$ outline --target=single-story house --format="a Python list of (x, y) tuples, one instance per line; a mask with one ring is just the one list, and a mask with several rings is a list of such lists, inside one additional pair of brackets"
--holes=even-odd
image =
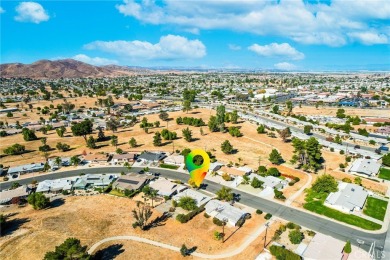
[(117, 178), (117, 176), (112, 174), (85, 174), (87, 175), (83, 175), (76, 179), (75, 183), (73, 184), (73, 188), (76, 189), (85, 189), (89, 187), (101, 187), (105, 188)]
[(114, 163), (118, 163), (131, 162), (135, 161), (137, 157), (137, 153), (128, 153), (124, 154), (114, 154), (112, 158), (112, 162)]
[(203, 205), (212, 199), (212, 198), (197, 191), (191, 189), (187, 189), (178, 193), (172, 197), (172, 200), (178, 201), (183, 197), (190, 197), (196, 201), (198, 207), (201, 207), (199, 206)]
[(254, 171), (250, 168), (246, 166), (240, 166), (242, 167), (238, 167), (237, 169), (246, 173), (247, 174), (249, 174), (253, 172)]
[(30, 189), (25, 185), (23, 186), (21, 186), (15, 189), (9, 190), (4, 190), (0, 192), (0, 204), (5, 204), (14, 202), (13, 201), (13, 200), (17, 201), (20, 199), (26, 198), (29, 194), (30, 193)]
[(232, 226), (236, 226), (237, 222), (241, 219), (245, 217), (247, 213), (240, 209), (233, 206), (226, 202), (224, 202), (217, 200), (210, 200), (205, 206), (205, 210), (207, 214), (220, 220), (221, 221), (227, 221), (225, 222)]
[[(313, 259), (320, 260), (339, 259), (343, 259), (343, 249), (346, 242), (321, 233), (317, 233), (310, 242), (302, 254), (299, 254), (305, 259), (311, 260)], [(348, 259), (370, 260), (371, 258), (369, 253), (353, 245), (352, 246), (352, 252), (349, 254)]]
[(288, 182), (285, 180), (272, 176), (268, 176), (264, 177), (256, 174), (253, 174), (249, 175), (250, 180), (254, 179), (252, 178), (256, 178), (259, 180), (263, 182), (263, 188), (267, 188), (276, 189), (280, 190), (284, 188), (288, 185)]
[(166, 154), (162, 152), (148, 152), (146, 151), (142, 153), (138, 156), (138, 159), (145, 160), (143, 161), (150, 162), (158, 162), (162, 160), (166, 157)]
[[(62, 158), (61, 159), (61, 166), (70, 166), (71, 164), (70, 158), (72, 157), (64, 157)], [(52, 158), (48, 160), (48, 164), (49, 164), (52, 170), (55, 170), (59, 168), (59, 167), (55, 162), (55, 158)]]
[(67, 179), (57, 179), (55, 180), (45, 180), (39, 183), (37, 187), (36, 192), (60, 192), (64, 190), (71, 190), (73, 184), (71, 180)]
[(112, 186), (114, 189), (125, 190), (135, 190), (139, 189), (149, 182), (153, 177), (152, 176), (148, 176), (132, 175), (124, 175), (122, 176), (121, 176), (114, 182)]
[(338, 192), (331, 192), (326, 199), (324, 204), (332, 208), (348, 213), (357, 210), (362, 210), (368, 195), (367, 191), (362, 188), (364, 187), (354, 184), (346, 183), (341, 181), (338, 186)]
[(216, 172), (225, 164), (218, 162), (212, 162), (214, 163), (210, 163), (209, 172)]
[(175, 183), (172, 182), (166, 179), (165, 179), (160, 178), (156, 180), (149, 183), (149, 186), (154, 189), (157, 190), (158, 190), (158, 195), (165, 196), (171, 196), (177, 192), (180, 192), (187, 188), (186, 186)]
[(21, 174), (43, 171), (44, 167), (44, 163), (35, 163), (31, 164), (27, 164), (18, 166), (10, 167), (8, 170), (8, 175)]
[(222, 175), (224, 172), (232, 177), (241, 177), (248, 174), (247, 173), (247, 172), (234, 167), (232, 167), (222, 166), (217, 172)]
[(359, 158), (353, 162), (351, 168), (350, 166), (349, 172), (358, 174), (362, 174), (370, 176), (374, 176), (378, 173), (381, 166), (382, 165), (375, 160), (371, 159)]
[(109, 158), (107, 154), (97, 153), (95, 154), (87, 154), (84, 158), (85, 161), (91, 163), (103, 164), (107, 162)]
[(165, 164), (178, 165), (183, 165), (185, 163), (184, 156), (182, 155), (170, 155), (163, 160)]

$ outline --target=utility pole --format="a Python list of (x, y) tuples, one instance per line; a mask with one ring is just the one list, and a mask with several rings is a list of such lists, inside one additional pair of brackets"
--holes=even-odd
[(267, 232), (269, 226), (269, 222), (268, 221), (265, 225), (266, 229), (264, 240), (264, 244), (263, 248), (265, 249), (266, 248), (266, 244)]

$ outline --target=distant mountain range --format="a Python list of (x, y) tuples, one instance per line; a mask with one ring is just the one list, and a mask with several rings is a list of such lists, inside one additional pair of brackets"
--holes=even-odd
[(12, 77), (35, 78), (48, 78), (52, 79), (59, 78), (69, 78), (92, 77), (105, 77), (128, 76), (147, 72), (147, 70), (133, 69), (127, 67), (114, 65), (100, 66), (94, 66), (86, 63), (71, 59), (64, 59), (62, 60), (40, 60), (31, 64), (14, 63), (2, 64), (0, 66), (0, 77), (4, 77), (8, 78)]
[[(0, 77), (10, 78), (12, 77), (49, 79), (64, 78), (74, 78), (89, 77), (93, 78), (102, 77), (113, 77), (145, 74), (168, 73), (180, 73), (199, 72), (203, 73), (212, 72), (229, 72), (233, 73), (237, 72), (246, 73), (284, 73), (282, 72), (294, 73), (295, 72), (272, 69), (256, 69), (234, 68), (215, 68), (193, 67), (171, 67), (163, 66), (149, 67), (127, 66), (112, 65), (98, 66), (91, 65), (83, 62), (71, 59), (64, 59), (60, 60), (40, 60), (30, 64), (15, 63), (1, 64), (0, 67)], [(318, 71), (294, 71), (297, 73), (331, 73), (332, 71), (323, 70), (322, 72)], [(336, 70), (332, 72), (338, 73), (365, 72), (361, 70), (350, 71), (344, 70)], [(384, 71), (379, 68), (377, 71)]]

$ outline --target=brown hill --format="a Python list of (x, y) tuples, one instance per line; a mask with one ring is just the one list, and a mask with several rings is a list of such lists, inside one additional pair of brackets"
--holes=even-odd
[(95, 66), (82, 62), (71, 59), (64, 59), (62, 60), (57, 60), (53, 61), (47, 60), (40, 60), (31, 64), (12, 63), (0, 65), (0, 76), (8, 78), (13, 77), (45, 78), (68, 78), (91, 77), (102, 77), (107, 76), (109, 77), (116, 76), (134, 74), (122, 70), (118, 71), (118, 70)]

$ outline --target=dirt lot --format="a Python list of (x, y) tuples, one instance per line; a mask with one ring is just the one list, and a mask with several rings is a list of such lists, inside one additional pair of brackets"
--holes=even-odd
[[(42, 259), (45, 253), (64, 241), (68, 237), (78, 237), (84, 245), (90, 246), (104, 238), (119, 235), (135, 235), (180, 247), (184, 242), (188, 247), (197, 246), (197, 252), (211, 254), (233, 250), (236, 247), (258, 227), (265, 222), (264, 217), (253, 214), (252, 218), (223, 244), (219, 241), (214, 240), (213, 235), (214, 230), (221, 231), (221, 227), (214, 225), (211, 218), (207, 219), (201, 214), (186, 224), (181, 224), (175, 220), (169, 219), (159, 227), (153, 228), (148, 231), (134, 230), (131, 225), (133, 221), (131, 211), (135, 206), (135, 202), (129, 199), (105, 195), (66, 198), (64, 204), (46, 210), (36, 211), (29, 206), (22, 208), (13, 207), (0, 209), (2, 214), (15, 214), (8, 219), (19, 229), (12, 231), (6, 231), (6, 236), (0, 238), (0, 259), (25, 259), (25, 255), (32, 259)], [(153, 255), (166, 254), (166, 256), (180, 257), (180, 254), (157, 248), (152, 248), (143, 244), (134, 242), (123, 242), (126, 249), (126, 256), (141, 251)], [(252, 258), (258, 253), (258, 243), (254, 243), (243, 254)], [(236, 228), (226, 227), (225, 231), (228, 237)], [(160, 214), (155, 211), (151, 219), (155, 218)]]
[[(336, 116), (336, 113), (339, 108), (337, 107), (320, 107), (317, 109), (313, 106), (302, 106), (300, 109), (299, 106), (297, 106), (293, 108), (293, 113), (303, 115), (319, 115)], [(355, 108), (341, 107), (345, 110), (345, 114), (348, 115), (354, 116), (358, 115), (360, 117), (388, 117), (388, 110), (378, 109), (363, 109)]]

